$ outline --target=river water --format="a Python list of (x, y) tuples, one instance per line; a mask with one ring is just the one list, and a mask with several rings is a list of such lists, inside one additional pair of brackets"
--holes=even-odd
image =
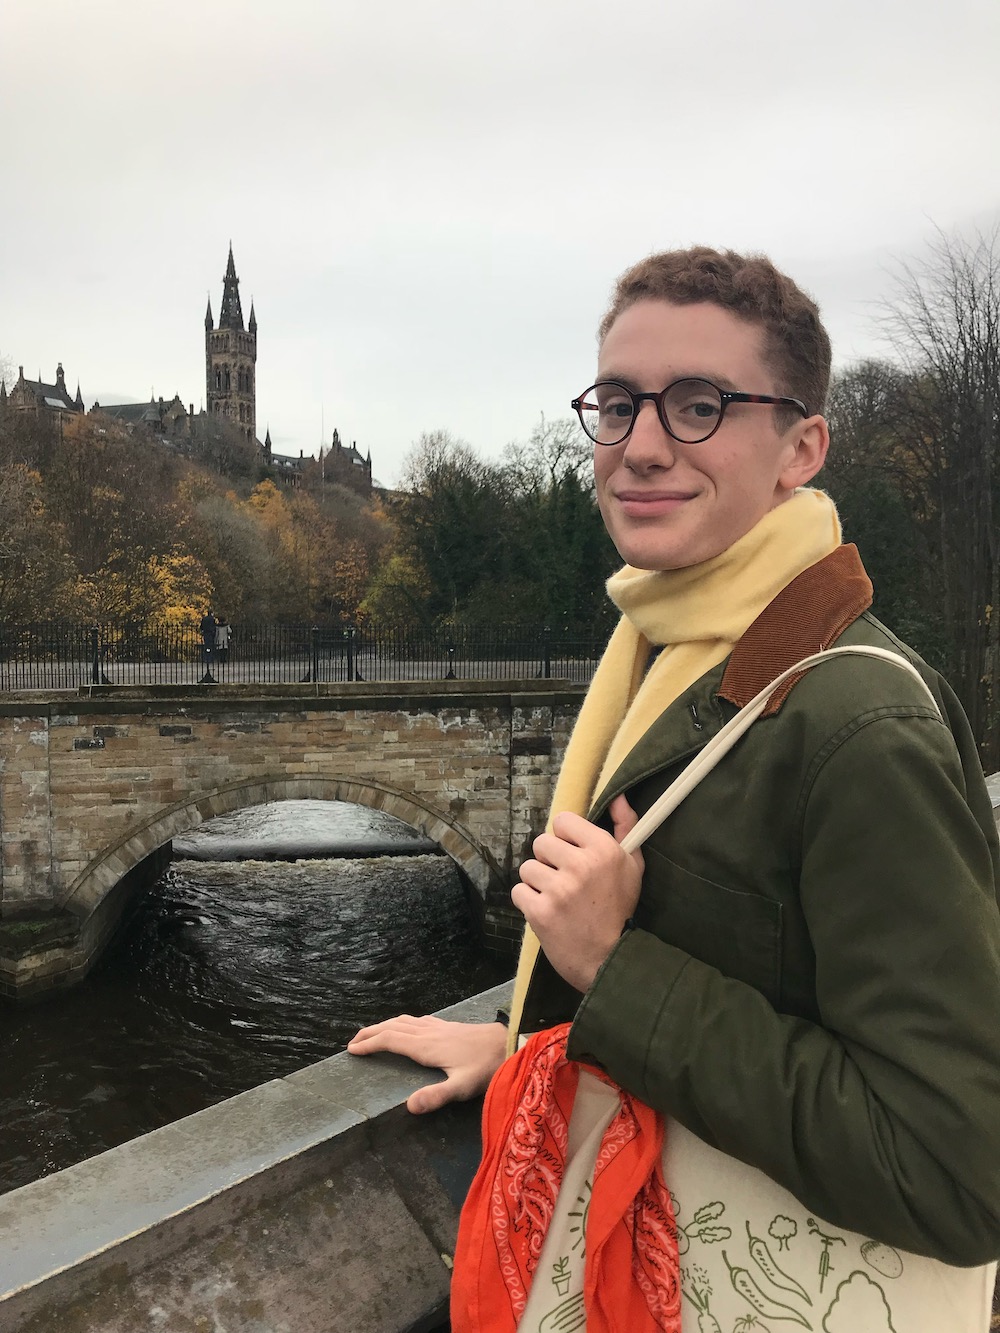
[[(78, 986), (28, 1007), (0, 1006), (0, 1193), (343, 1049), (356, 1028), (399, 1012), (429, 1012), (504, 980), (512, 970), (482, 954), (460, 878), (448, 857), (419, 850), (425, 845), (411, 829), (388, 816), (344, 803), (288, 802), (225, 815), (174, 846), (178, 858), (142, 898), (125, 928), (93, 972)], [(275, 855), (290, 856), (297, 844), (314, 853), (349, 845), (351, 859), (271, 860)], [(254, 856), (252, 860), (194, 860), (191, 856)], [(390, 847), (395, 854), (359, 857), (356, 853)]]

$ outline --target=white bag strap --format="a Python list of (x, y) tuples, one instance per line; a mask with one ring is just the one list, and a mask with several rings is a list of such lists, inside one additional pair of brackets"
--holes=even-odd
[(849, 645), (825, 650), (802, 659), (775, 678), (747, 704), (713, 737), (622, 840), (621, 846), (627, 853), (636, 850), (715, 766), (764, 710), (774, 690), (791, 677), (834, 657), (851, 654), (881, 658), (908, 672), (918, 683), (939, 715), (940, 710), (928, 686), (912, 664), (897, 653), (873, 646)]

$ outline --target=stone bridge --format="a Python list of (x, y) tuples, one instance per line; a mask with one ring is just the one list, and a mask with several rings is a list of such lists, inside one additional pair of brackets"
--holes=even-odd
[(212, 687), (85, 687), (78, 693), (0, 694), (0, 991), (19, 996), (82, 976), (114, 930), (137, 882), (168, 857), (170, 841), (213, 817), (262, 802), (305, 798), (349, 801), (387, 812), (434, 839), (465, 873), (486, 934), (498, 945), (516, 935), (508, 897), (512, 872), (544, 818), (583, 687), (557, 681), (449, 682)]

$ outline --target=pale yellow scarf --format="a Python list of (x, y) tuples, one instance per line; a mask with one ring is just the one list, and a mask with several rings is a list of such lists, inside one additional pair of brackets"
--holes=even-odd
[[(568, 744), (553, 798), (549, 820), (564, 810), (586, 815), (596, 798), (649, 727), (679, 695), (730, 654), (735, 643), (784, 587), (841, 543), (841, 530), (834, 502), (822, 491), (803, 488), (768, 513), (751, 531), (720, 555), (692, 567), (663, 571), (645, 571), (626, 566), (607, 582), (608, 593), (623, 614), (595, 673)], [(526, 926), (519, 961), (510, 1021), (511, 1050), (516, 1043), (527, 987), (540, 947), (536, 935)], [(652, 666), (646, 670), (652, 645), (663, 647)]]

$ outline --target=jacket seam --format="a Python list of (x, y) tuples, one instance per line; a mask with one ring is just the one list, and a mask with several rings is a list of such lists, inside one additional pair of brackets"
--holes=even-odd
[(928, 706), (915, 705), (888, 705), (859, 714), (828, 739), (813, 757), (802, 780), (800, 796), (792, 822), (797, 828), (801, 862), (801, 853), (805, 812), (812, 794), (813, 788), (821, 770), (833, 755), (848, 740), (866, 727), (878, 721), (893, 718), (899, 719), (922, 718), (936, 723), (947, 730), (946, 724), (938, 713)]

